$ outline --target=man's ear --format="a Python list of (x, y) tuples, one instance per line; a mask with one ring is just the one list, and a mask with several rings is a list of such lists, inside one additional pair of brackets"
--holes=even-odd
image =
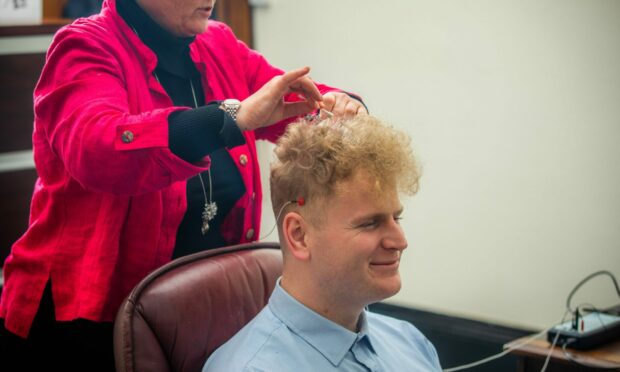
[(305, 260), (309, 259), (310, 255), (307, 239), (307, 232), (308, 225), (303, 216), (295, 212), (288, 212), (283, 218), (283, 236), (286, 242), (288, 249), (293, 257), (299, 260)]

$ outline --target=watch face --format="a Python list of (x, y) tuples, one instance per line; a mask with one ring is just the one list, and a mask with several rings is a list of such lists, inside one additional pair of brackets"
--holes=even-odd
[(225, 99), (225, 100), (221, 102), (220, 109), (224, 110), (226, 112), (235, 120), (236, 120), (236, 115), (241, 105), (240, 101), (236, 99)]
[(223, 101), (223, 104), (227, 106), (236, 106), (240, 105), (240, 101), (236, 99), (227, 99)]

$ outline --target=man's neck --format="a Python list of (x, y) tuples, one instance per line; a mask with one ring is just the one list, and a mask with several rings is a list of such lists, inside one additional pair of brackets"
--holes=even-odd
[(325, 293), (315, 286), (309, 280), (303, 281), (296, 279), (304, 276), (302, 275), (287, 276), (284, 272), (280, 284), (283, 289), (290, 295), (302, 304), (325, 318), (353, 332), (357, 332), (360, 315), (364, 309), (363, 305), (359, 305), (346, 303), (342, 297)]

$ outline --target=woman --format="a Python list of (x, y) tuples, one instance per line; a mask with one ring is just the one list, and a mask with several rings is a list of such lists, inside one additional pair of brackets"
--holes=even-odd
[(328, 86), (312, 83), (306, 67), (284, 73), (235, 38), (224, 24), (208, 21), (214, 0), (106, 0), (99, 15), (78, 20), (58, 32), (48, 51), (47, 60), (35, 92), (35, 127), (33, 135), (35, 162), (39, 175), (32, 200), (29, 230), (14, 245), (4, 267), (5, 283), (0, 304), (0, 318), (4, 319), (2, 360), (16, 358), (21, 363), (40, 360), (28, 356), (46, 354), (45, 368), (56, 362), (61, 369), (112, 369), (112, 321), (123, 298), (149, 272), (173, 258), (204, 249), (256, 240), (260, 231), (261, 186), (255, 144), (256, 139), (276, 140), (291, 119), (322, 108), (344, 117), (366, 111), (359, 100)]

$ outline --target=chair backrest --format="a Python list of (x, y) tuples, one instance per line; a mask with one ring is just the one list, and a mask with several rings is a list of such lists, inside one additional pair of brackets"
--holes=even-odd
[(246, 324), (266, 305), (277, 280), (282, 271), (282, 256), (277, 243), (251, 243), (206, 251), (183, 257), (168, 263), (150, 274), (137, 285), (120, 307), (114, 326), (114, 349), (117, 372), (170, 371), (200, 371), (208, 356), (218, 347), (224, 343)]

